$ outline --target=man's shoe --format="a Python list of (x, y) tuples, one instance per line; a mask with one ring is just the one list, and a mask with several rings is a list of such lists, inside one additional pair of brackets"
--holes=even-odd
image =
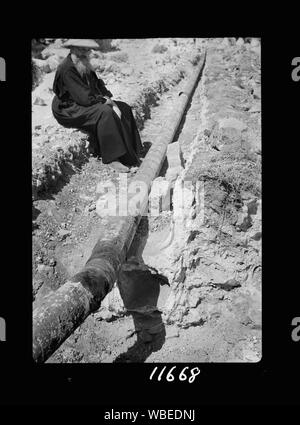
[(113, 168), (113, 169), (117, 171), (126, 173), (130, 171), (130, 169), (128, 167), (117, 161), (114, 161), (108, 164)]

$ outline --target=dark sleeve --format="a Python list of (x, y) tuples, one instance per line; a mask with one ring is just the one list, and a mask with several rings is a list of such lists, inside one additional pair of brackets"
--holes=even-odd
[(100, 91), (104, 96), (113, 97), (112, 93), (108, 90), (107, 89), (105, 85), (103, 80), (97, 77), (96, 73), (95, 75), (97, 82), (97, 86)]
[(92, 105), (96, 103), (105, 103), (106, 99), (100, 95), (94, 95), (90, 94), (90, 90), (84, 83), (75, 69), (68, 69), (63, 76), (63, 80), (65, 87), (69, 93), (74, 102), (82, 106), (88, 106)]

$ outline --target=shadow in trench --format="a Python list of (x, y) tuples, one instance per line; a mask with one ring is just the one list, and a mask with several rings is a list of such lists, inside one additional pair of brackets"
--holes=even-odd
[(143, 250), (147, 241), (149, 231), (148, 218), (143, 216), (136, 235), (128, 252), (127, 262), (122, 267), (118, 279), (118, 287), (125, 307), (128, 313), (132, 316), (134, 324), (134, 332), (137, 336), (136, 342), (125, 353), (121, 353), (113, 362), (143, 362), (149, 357), (151, 353), (160, 349), (164, 345), (166, 333), (160, 310), (164, 300), (169, 292), (169, 284), (168, 279), (153, 268), (148, 266), (143, 262), (142, 255)]
[(152, 145), (152, 143), (147, 141), (145, 141), (144, 143), (143, 141), (142, 148), (141, 157), (144, 158), (147, 154), (149, 150)]
[[(206, 61), (206, 57), (205, 56), (202, 69), (199, 74), (196, 81), (194, 86), (191, 92), (189, 100), (187, 104), (183, 115), (179, 125), (177, 129), (173, 139), (173, 143), (177, 141), (181, 133), (186, 121), (186, 117), (188, 116), (188, 113), (192, 105), (193, 99), (194, 94), (202, 77), (202, 76)], [(180, 91), (179, 96), (183, 93), (181, 92)]]
[(162, 165), (161, 169), (158, 175), (158, 177), (165, 177), (166, 174), (169, 167), (169, 164), (168, 159), (166, 156), (165, 158)]

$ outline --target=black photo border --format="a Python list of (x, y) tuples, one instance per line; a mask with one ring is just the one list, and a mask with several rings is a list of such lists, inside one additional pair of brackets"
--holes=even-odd
[(0, 308), (0, 316), (6, 319), (6, 342), (0, 342), (1, 403), (12, 404), (95, 404), (106, 406), (150, 405), (167, 406), (193, 406), (221, 404), (288, 404), (296, 402), (298, 396), (293, 384), (298, 382), (299, 364), (297, 353), (299, 346), (291, 337), (293, 317), (300, 316), (299, 305), (299, 280), (292, 275), (298, 263), (296, 250), (292, 250), (291, 239), (297, 238), (298, 218), (296, 202), (298, 193), (296, 185), (298, 168), (296, 151), (299, 111), (296, 107), (299, 97), (300, 84), (293, 81), (291, 77), (293, 57), (300, 56), (296, 35), (291, 32), (282, 34), (248, 28), (232, 30), (228, 27), (213, 33), (194, 24), (189, 31), (146, 29), (128, 31), (105, 28), (105, 33), (101, 27), (101, 38), (197, 37), (252, 36), (261, 38), (262, 48), (262, 147), (263, 169), (263, 271), (262, 299), (263, 303), (262, 348), (262, 361), (251, 364), (237, 363), (185, 364), (166, 363), (168, 370), (175, 364), (181, 370), (184, 366), (199, 367), (201, 371), (194, 383), (182, 382), (150, 381), (149, 377), (156, 364), (35, 364), (31, 357), (32, 329), (31, 256), (31, 40), (36, 37), (66, 37), (99, 38), (97, 31), (62, 31), (37, 28), (25, 30), (11, 38), (2, 28), (2, 40), (8, 40), (1, 47), (0, 56), (6, 59), (6, 82), (0, 83), (0, 94), (2, 133), (2, 191), (4, 215), (2, 239), (2, 270)]

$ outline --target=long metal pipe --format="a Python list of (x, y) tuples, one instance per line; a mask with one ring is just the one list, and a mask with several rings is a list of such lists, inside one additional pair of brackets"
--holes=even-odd
[(205, 61), (206, 52), (201, 56), (195, 72), (184, 90), (175, 102), (174, 108), (170, 112), (171, 119), (165, 123), (162, 136), (149, 150), (142, 164), (132, 181), (143, 182), (147, 185), (148, 190), (144, 197), (137, 214), (119, 218), (117, 236), (110, 239), (99, 239), (83, 269), (53, 293), (46, 297), (41, 305), (33, 311), (33, 359), (39, 363), (45, 362), (88, 316), (99, 308), (102, 300), (112, 288), (116, 280), (121, 266), (124, 262), (138, 225), (147, 205), (152, 182), (158, 174), (166, 157), (167, 145), (172, 142), (182, 119), (184, 113), (200, 78)]

